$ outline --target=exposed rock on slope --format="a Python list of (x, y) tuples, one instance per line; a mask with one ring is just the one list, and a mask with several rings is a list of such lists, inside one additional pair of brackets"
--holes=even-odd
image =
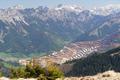
[[(105, 16), (104, 16), (100, 14), (99, 15), (92, 12), (90, 11), (92, 10), (86, 10), (78, 6), (70, 6), (60, 5), (56, 8), (52, 8), (44, 7), (41, 6), (37, 8), (26, 8), (28, 9), (19, 8), (19, 6), (17, 6), (13, 8), (4, 9), (0, 9), (0, 51), (4, 52), (8, 52), (17, 53), (17, 52), (22, 53), (36, 53), (49, 52), (53, 51), (58, 50), (63, 47), (64, 44), (73, 41), (77, 42), (81, 41), (81, 38), (84, 41), (88, 40), (93, 40), (100, 39), (106, 36), (107, 35), (115, 33), (119, 31), (120, 31), (120, 26), (119, 28), (120, 22), (120, 13), (118, 10), (120, 9), (119, 7), (111, 8), (113, 9), (109, 12), (107, 8), (105, 8), (103, 9), (109, 13), (109, 14)], [(113, 12), (115, 10), (117, 10), (114, 14), (110, 13)], [(96, 12), (98, 12), (97, 9)]]

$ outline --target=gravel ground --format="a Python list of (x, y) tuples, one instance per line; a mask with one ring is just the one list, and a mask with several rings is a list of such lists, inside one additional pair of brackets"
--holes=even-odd
[[(120, 73), (119, 73), (112, 71), (107, 71), (107, 72), (96, 74), (98, 75), (93, 76), (79, 77), (70, 77), (63, 79), (66, 80), (120, 80)], [(61, 79), (56, 79), (59, 80), (63, 80)]]

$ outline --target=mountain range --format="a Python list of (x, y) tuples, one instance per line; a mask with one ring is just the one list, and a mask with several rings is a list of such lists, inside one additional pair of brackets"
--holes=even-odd
[[(85, 9), (80, 6), (74, 5), (58, 5), (57, 7), (53, 8), (45, 7), (41, 6), (37, 8), (22, 8), (18, 6), (11, 7), (6, 9), (0, 9), (0, 50), (1, 52), (12, 53), (22, 53), (26, 55), (28, 55), (32, 53), (48, 53), (62, 49), (64, 45), (68, 44), (72, 42), (72, 43), (84, 41), (94, 41), (105, 38), (106, 37), (120, 32), (120, 6), (118, 5), (111, 5), (103, 7), (90, 9)], [(114, 42), (120, 42), (120, 38), (119, 37), (116, 39), (114, 39)]]

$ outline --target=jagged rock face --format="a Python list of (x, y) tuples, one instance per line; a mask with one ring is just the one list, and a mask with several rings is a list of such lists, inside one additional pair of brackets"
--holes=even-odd
[(94, 13), (89, 10), (82, 9), (81, 7), (77, 6), (58, 6), (60, 7), (50, 9), (50, 8), (41, 6), (35, 9), (33, 8), (22, 9), (17, 7), (13, 8), (4, 9), (0, 9), (0, 51), (7, 52), (12, 52), (17, 53), (15, 52), (23, 53), (44, 52), (48, 52), (62, 48), (65, 43), (68, 42), (74, 41), (76, 42), (81, 41), (81, 37), (83, 41), (90, 40), (95, 40), (104, 37), (109, 34), (112, 33), (120, 31), (120, 26), (119, 28), (120, 23), (119, 19), (120, 15), (118, 12), (114, 13), (115, 14), (109, 13), (109, 15), (104, 16), (100, 14), (99, 15)]

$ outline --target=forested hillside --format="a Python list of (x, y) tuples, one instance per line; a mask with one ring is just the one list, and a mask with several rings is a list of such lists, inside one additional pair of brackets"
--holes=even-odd
[(100, 53), (98, 52), (85, 58), (79, 59), (81, 60), (76, 60), (66, 63), (67, 64), (73, 64), (72, 68), (71, 69), (66, 75), (69, 76), (83, 76), (94, 75), (98, 73), (101, 73), (106, 71), (113, 70), (119, 72), (120, 72), (120, 47), (113, 49), (108, 51), (104, 53)]

